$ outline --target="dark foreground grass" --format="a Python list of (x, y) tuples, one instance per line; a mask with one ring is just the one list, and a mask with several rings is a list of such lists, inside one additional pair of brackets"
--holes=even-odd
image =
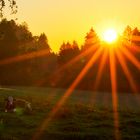
[[(115, 140), (114, 131), (114, 126), (113, 111), (109, 105), (103, 106), (98, 100), (98, 104), (87, 103), (90, 98), (90, 93), (83, 93), (81, 94), (76, 91), (74, 92), (78, 95), (73, 96), (68, 100), (64, 106), (63, 105), (46, 128), (38, 140)], [(16, 88), (15, 90), (1, 89), (0, 92), (0, 140), (30, 140), (35, 134), (40, 125), (47, 117), (54, 105), (60, 98), (64, 93), (64, 91), (60, 89), (59, 90), (30, 88)], [(135, 110), (131, 108), (123, 108), (119, 110), (119, 129), (122, 140), (140, 140), (140, 113), (139, 108)], [(13, 95), (16, 98), (21, 98), (31, 101), (33, 109), (32, 113), (26, 112), (20, 108), (17, 113), (4, 113), (3, 108), (4, 102), (4, 98), (9, 95)]]

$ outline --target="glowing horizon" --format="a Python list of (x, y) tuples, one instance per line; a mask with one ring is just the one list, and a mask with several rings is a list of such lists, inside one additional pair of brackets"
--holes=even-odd
[(80, 46), (84, 43), (84, 38), (92, 26), (96, 32), (100, 38), (103, 31), (108, 28), (115, 28), (120, 35), (123, 31), (127, 25), (134, 27), (136, 26), (140, 28), (139, 23), (140, 14), (138, 14), (140, 2), (139, 0), (135, 0), (135, 2), (131, 1), (114, 0), (114, 1), (110, 0), (104, 1), (106, 0), (97, 0), (99, 1), (93, 0), (66, 0), (41, 0), (43, 1), (35, 0), (18, 0), (17, 2), (18, 8), (18, 12), (16, 16), (18, 18), (18, 22), (21, 23), (25, 21), (29, 26), (30, 31), (35, 35), (38, 35), (43, 32), (48, 36), (49, 44), (54, 51), (58, 51), (59, 48), (63, 41), (67, 42), (67, 41), (71, 42), (74, 40), (76, 40)]

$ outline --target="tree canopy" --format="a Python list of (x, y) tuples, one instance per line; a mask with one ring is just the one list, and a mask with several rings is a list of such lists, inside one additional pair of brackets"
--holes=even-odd
[(4, 14), (3, 11), (3, 9), (7, 6), (11, 9), (11, 14), (16, 14), (17, 13), (17, 9), (18, 7), (16, 1), (17, 0), (7, 0), (9, 2), (8, 5), (6, 5), (6, 0), (1, 0), (0, 1), (0, 17), (2, 18)]
[[(86, 34), (84, 42), (80, 47), (76, 41), (70, 42), (64, 42), (60, 47), (59, 51), (56, 55), (51, 49), (47, 36), (43, 32), (39, 35), (34, 36), (28, 28), (27, 23), (18, 24), (13, 20), (8, 21), (8, 20), (3, 18), (0, 22), (0, 85), (13, 85), (28, 86), (26, 85), (35, 86), (46, 86), (61, 87), (65, 88), (69, 87), (79, 74), (86, 68), (87, 64), (92, 60), (100, 48), (104, 49), (106, 47), (102, 47), (103, 43), (102, 41), (100, 44), (100, 40), (95, 31), (91, 28), (87, 34)], [(78, 89), (94, 90), (92, 85), (96, 82), (96, 77), (101, 68), (101, 64), (107, 62), (103, 70), (102, 78), (97, 90), (102, 91), (107, 91), (111, 90), (110, 87), (110, 60), (107, 52), (106, 60), (102, 61), (105, 55), (104, 51), (92, 66), (91, 64), (89, 69), (83, 78), (77, 86)], [(133, 28), (127, 26), (119, 44), (120, 45), (132, 53), (133, 57), (137, 59), (136, 63), (138, 63), (140, 59), (140, 55), (139, 50), (140, 43), (136, 39), (140, 39), (140, 32), (138, 28), (131, 29)], [(118, 90), (123, 91), (131, 91), (128, 81), (124, 73), (121, 68), (120, 63), (116, 59), (116, 71), (118, 76)], [(140, 72), (138, 68), (132, 64), (126, 59), (126, 63), (131, 71), (137, 86), (140, 82)]]

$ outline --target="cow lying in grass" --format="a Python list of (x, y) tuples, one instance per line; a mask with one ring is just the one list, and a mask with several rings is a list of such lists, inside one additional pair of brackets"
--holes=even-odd
[(23, 99), (15, 99), (11, 96), (10, 96), (6, 99), (4, 100), (6, 100), (5, 111), (6, 112), (16, 112), (17, 110), (17, 108), (21, 108), (25, 111), (27, 112), (31, 112), (32, 110), (31, 103)]

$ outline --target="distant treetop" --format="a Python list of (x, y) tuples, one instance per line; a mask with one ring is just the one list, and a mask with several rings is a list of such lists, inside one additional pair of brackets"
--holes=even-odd
[(11, 12), (11, 14), (16, 14), (17, 12), (17, 7), (18, 9), (17, 5), (16, 0), (7, 0), (8, 1), (9, 3), (7, 6), (6, 1), (6, 0), (2, 0), (0, 0), (0, 18), (3, 18), (4, 13), (3, 12), (4, 7), (8, 6), (9, 8), (10, 8)]

